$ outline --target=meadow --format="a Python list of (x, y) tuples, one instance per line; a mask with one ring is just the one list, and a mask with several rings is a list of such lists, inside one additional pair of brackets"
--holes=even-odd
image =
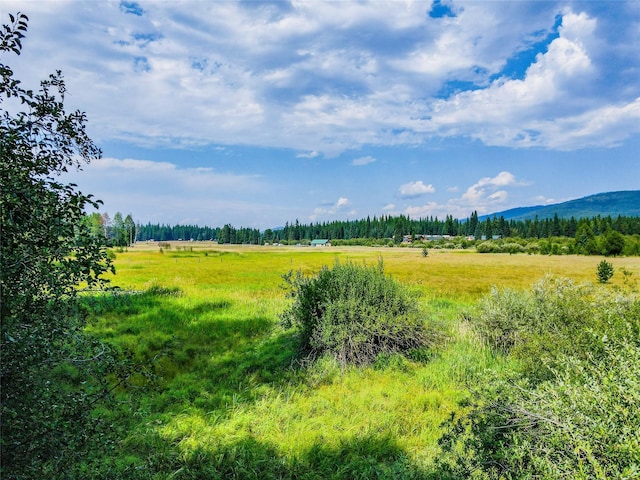
[[(467, 327), (463, 314), (494, 286), (524, 289), (546, 275), (567, 277), (579, 282), (595, 282), (597, 257), (485, 254), (468, 251), (432, 251), (424, 258), (420, 250), (409, 248), (229, 246), (197, 242), (172, 242), (170, 247), (145, 242), (115, 254), (116, 275), (110, 281), (122, 291), (116, 295), (97, 295), (87, 299), (90, 331), (104, 341), (122, 348), (136, 364), (143, 366), (118, 393), (119, 403), (96, 413), (108, 418), (116, 435), (111, 451), (86, 466), (87, 470), (116, 478), (440, 478), (434, 462), (438, 455), (443, 422), (461, 407), (472, 386), (482, 382), (487, 372), (508, 369), (513, 360), (489, 350)], [(373, 366), (342, 368), (329, 357), (312, 363), (298, 357), (295, 335), (279, 326), (279, 316), (288, 303), (282, 275), (293, 269), (309, 274), (337, 261), (376, 263), (382, 258), (386, 273), (420, 291), (429, 326), (441, 334), (432, 347), (409, 356), (382, 356)], [(616, 269), (611, 289), (640, 278), (640, 257), (609, 259)]]

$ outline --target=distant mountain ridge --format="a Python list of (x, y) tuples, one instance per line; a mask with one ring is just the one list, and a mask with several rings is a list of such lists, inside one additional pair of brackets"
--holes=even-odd
[(553, 218), (556, 213), (559, 218), (589, 218), (599, 216), (605, 216), (618, 217), (616, 216), (640, 217), (640, 190), (622, 191), (600, 193), (565, 202), (554, 204), (515, 208), (482, 216), (478, 219), (498, 217), (503, 217), (507, 220), (523, 221), (529, 219), (533, 220), (536, 216), (540, 219)]

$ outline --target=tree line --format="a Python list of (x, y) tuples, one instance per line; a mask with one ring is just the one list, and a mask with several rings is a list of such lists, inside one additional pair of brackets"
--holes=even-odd
[(293, 224), (287, 224), (282, 231), (273, 233), (283, 240), (298, 240), (320, 238), (346, 240), (359, 238), (392, 239), (400, 242), (404, 236), (428, 235), (432, 236), (471, 237), (475, 239), (501, 237), (538, 238), (565, 237), (574, 238), (580, 227), (588, 228), (597, 236), (611, 230), (627, 235), (640, 234), (640, 217), (627, 217), (619, 216), (615, 218), (598, 216), (589, 218), (559, 218), (557, 214), (552, 218), (540, 219), (536, 217), (532, 220), (506, 220), (503, 216), (480, 219), (475, 210), (467, 219), (455, 219), (449, 214), (443, 221), (435, 217), (412, 219), (404, 215), (375, 217), (352, 221), (336, 221), (303, 225), (297, 221)]
[(242, 227), (238, 228), (232, 227), (229, 223), (221, 227), (202, 227), (195, 225), (176, 225), (172, 226), (168, 225), (147, 223), (146, 225), (138, 225), (136, 228), (138, 241), (174, 241), (187, 240), (201, 241), (212, 240), (220, 243), (241, 244), (259, 244), (264, 243), (265, 235), (259, 229)]
[[(414, 238), (424, 235), (436, 236), (469, 237), (476, 239), (508, 238), (539, 239), (558, 237), (575, 238), (579, 234), (589, 237), (602, 235), (610, 230), (625, 235), (640, 235), (640, 217), (623, 217), (599, 216), (588, 218), (559, 218), (557, 214), (553, 218), (518, 220), (506, 220), (503, 216), (480, 218), (475, 210), (468, 218), (460, 220), (448, 215), (442, 220), (435, 217), (412, 219), (404, 215), (386, 215), (358, 220), (322, 222), (303, 224), (298, 221), (288, 223), (282, 228), (260, 230), (252, 228), (235, 228), (228, 224), (223, 227), (202, 227), (195, 225), (165, 225), (149, 223), (135, 226), (134, 239), (140, 241), (215, 240), (221, 243), (241, 244), (290, 243), (309, 241), (314, 239), (345, 240), (371, 239), (376, 240), (392, 240), (399, 243), (408, 236)], [(126, 222), (115, 222), (119, 214), (115, 214), (108, 239), (124, 239), (131, 231)]]

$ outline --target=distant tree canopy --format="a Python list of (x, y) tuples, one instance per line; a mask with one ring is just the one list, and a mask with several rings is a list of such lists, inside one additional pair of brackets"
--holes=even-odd
[[(173, 226), (156, 224), (136, 225), (134, 238), (140, 241), (215, 240), (221, 243), (244, 244), (281, 243), (292, 244), (309, 242), (314, 239), (336, 240), (356, 244), (367, 241), (375, 243), (400, 242), (406, 237), (415, 239), (422, 235), (460, 237), (472, 237), (477, 240), (488, 238), (548, 239), (558, 237), (575, 239), (575, 253), (619, 255), (625, 242), (623, 236), (640, 235), (640, 217), (612, 217), (572, 218), (566, 219), (558, 217), (520, 221), (507, 220), (503, 217), (496, 217), (480, 220), (475, 210), (468, 219), (460, 220), (448, 215), (442, 221), (436, 217), (413, 219), (403, 215), (395, 216), (368, 217), (361, 220), (339, 221), (305, 224), (298, 222), (286, 223), (283, 228), (261, 231), (251, 228), (235, 228), (228, 224), (223, 227), (202, 227), (195, 225), (177, 225)], [(597, 242), (596, 237), (605, 236), (606, 242)], [(112, 231), (111, 238), (117, 237)]]
[(479, 220), (477, 212), (473, 212), (470, 217), (462, 220), (456, 219), (449, 215), (442, 219), (435, 217), (412, 219), (404, 215), (376, 217), (350, 221), (338, 221), (308, 224), (288, 224), (281, 230), (274, 233), (282, 240), (296, 240), (322, 238), (346, 240), (357, 238), (389, 239), (402, 235), (424, 235), (473, 236), (478, 239), (485, 237), (490, 238), (494, 236), (528, 238), (547, 238), (558, 236), (574, 238), (580, 225), (587, 225), (596, 236), (610, 230), (626, 235), (640, 233), (640, 217), (598, 217), (578, 219), (574, 218), (564, 219), (558, 217), (520, 221), (508, 220), (501, 216)]
[(195, 225), (173, 225), (149, 224), (136, 226), (136, 239), (139, 241), (146, 241), (150, 240), (161, 241), (196, 240), (194, 241), (215, 240), (221, 243), (240, 244), (259, 244), (266, 240), (267, 235), (261, 233), (259, 229), (245, 228), (235, 228), (228, 224), (222, 227), (202, 227)]

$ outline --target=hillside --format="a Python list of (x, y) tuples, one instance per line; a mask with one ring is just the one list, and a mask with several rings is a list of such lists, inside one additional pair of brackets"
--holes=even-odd
[[(534, 219), (537, 215), (539, 219), (552, 218), (556, 214), (561, 218), (574, 218), (602, 216), (610, 216), (615, 217), (619, 215), (633, 217), (640, 217), (640, 190), (634, 191), (622, 191), (601, 193), (557, 204), (515, 208), (490, 214), (489, 217), (498, 217), (502, 216), (507, 220), (521, 220)], [(480, 218), (485, 219), (487, 215)]]

